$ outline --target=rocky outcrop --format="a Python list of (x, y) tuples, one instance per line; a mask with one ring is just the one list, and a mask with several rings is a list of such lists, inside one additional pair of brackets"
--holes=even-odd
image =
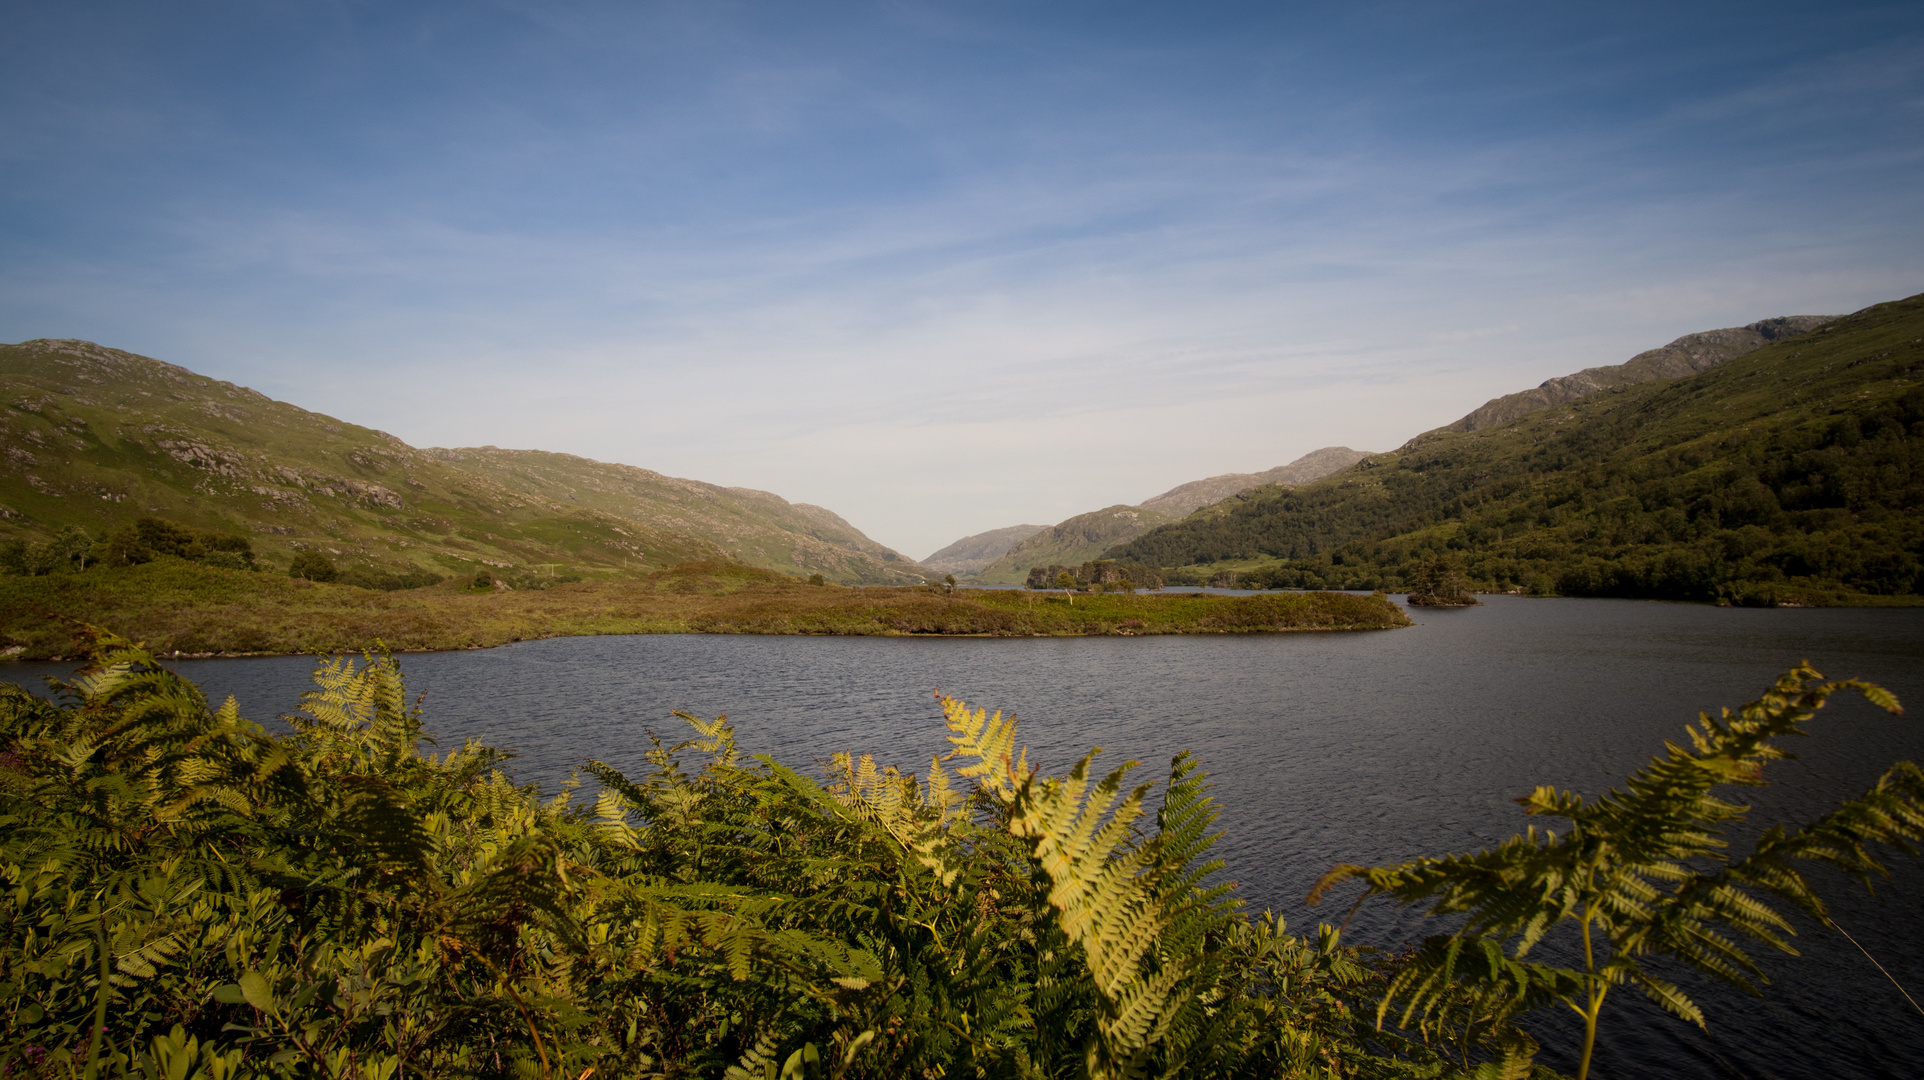
[(160, 450), (181, 463), (231, 478), (242, 477), (245, 473), (245, 458), (239, 453), (231, 449), (189, 439), (155, 438), (155, 444)]
[(1743, 327), (1719, 329), (1686, 335), (1665, 346), (1638, 354), (1623, 364), (1602, 366), (1547, 380), (1536, 388), (1496, 398), (1442, 430), (1465, 432), (1480, 430), (1612, 388), (1697, 373), (1786, 338), (1806, 333), (1839, 317), (1835, 316), (1790, 316), (1763, 320)]

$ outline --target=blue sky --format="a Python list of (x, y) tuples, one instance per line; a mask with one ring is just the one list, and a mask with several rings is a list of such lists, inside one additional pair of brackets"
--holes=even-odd
[(1146, 498), (1185, 480), (1275, 466), (1325, 444), (1386, 450), (1495, 396), (1705, 329), (1781, 314), (1837, 313), (1924, 290), (1924, 8), (1916, 4), (1146, 4), (1094, 2), (812, 3), (259, 3), (5, 5), (9, 63), (0, 67), (0, 340), (76, 336), (155, 356), (426, 445), (497, 444), (567, 451), (821, 504), (915, 558), (963, 534)]

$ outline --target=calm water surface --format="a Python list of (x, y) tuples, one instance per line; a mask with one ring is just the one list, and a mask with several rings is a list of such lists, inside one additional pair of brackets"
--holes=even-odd
[[(1544, 783), (1594, 794), (1639, 767), (1700, 710), (1752, 700), (1784, 669), (1806, 657), (1831, 677), (1858, 676), (1886, 684), (1924, 715), (1924, 611), (1748, 610), (1642, 602), (1495, 597), (1476, 610), (1412, 612), (1419, 625), (1391, 632), (1265, 636), (1006, 640), (663, 636), (555, 639), (481, 652), (407, 655), (403, 666), (444, 746), (471, 735), (517, 752), (516, 777), (555, 788), (587, 757), (639, 772), (649, 730), (677, 740), (685, 730), (669, 711), (730, 715), (743, 747), (801, 765), (849, 749), (920, 771), (945, 744), (932, 689), (1018, 714), (1033, 759), (1058, 772), (1092, 745), (1159, 770), (1178, 749), (1193, 749), (1212, 773), (1227, 835), (1219, 850), (1252, 907), (1280, 910), (1299, 931), (1342, 916), (1352, 893), (1318, 909), (1301, 903), (1315, 879), (1336, 862), (1377, 863), (1480, 848), (1518, 831), (1527, 821), (1511, 800)], [(1774, 983), (1763, 1001), (1676, 974), (1709, 1015), (1709, 1035), (1667, 1017), (1623, 987), (1605, 1012), (1596, 1077), (1924, 1077), (1924, 1020), (1857, 950), (1835, 935), (1800, 925), (1802, 958), (1765, 958)], [(1924, 726), (1842, 698), (1818, 718), (1798, 760), (1772, 768), (1776, 785), (1754, 793), (1759, 819), (1807, 820), (1843, 796), (1860, 793), (1896, 758), (1924, 759)], [(1871, 898), (1844, 880), (1832, 882), (1836, 918), (1916, 996), (1924, 997), (1924, 868), (1910, 861)], [(260, 721), (293, 709), (312, 662), (306, 658), (182, 661), (177, 669)], [(1347, 940), (1391, 948), (1437, 930), (1415, 914), (1377, 900), (1356, 915)], [(1533, 1023), (1553, 1067), (1572, 1069), (1573, 1023), (1548, 1015)], [(0, 677), (33, 685), (66, 666), (0, 666)]]

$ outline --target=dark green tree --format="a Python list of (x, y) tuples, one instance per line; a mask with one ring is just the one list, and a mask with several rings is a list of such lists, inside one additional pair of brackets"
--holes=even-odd
[(318, 582), (334, 582), (339, 575), (336, 568), (325, 555), (317, 551), (307, 550), (298, 553), (293, 557), (288, 576)]

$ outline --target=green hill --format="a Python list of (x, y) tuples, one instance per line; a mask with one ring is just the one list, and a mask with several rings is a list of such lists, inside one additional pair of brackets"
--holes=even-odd
[(1173, 516), (1137, 506), (1117, 505), (1070, 518), (1056, 525), (1042, 530), (1014, 544), (1003, 557), (986, 566), (974, 575), (974, 580), (987, 584), (1023, 584), (1031, 567), (1058, 564), (1075, 566), (1096, 558), (1106, 549), (1161, 524), (1175, 520)]
[(1048, 528), (1044, 526), (1023, 524), (996, 529), (969, 536), (953, 542), (921, 560), (922, 565), (938, 573), (971, 575), (985, 568), (1007, 553), (1013, 545)]
[(666, 477), (646, 470), (533, 451), (417, 449), (386, 433), (339, 421), (161, 361), (80, 341), (44, 339), (0, 347), (0, 540), (44, 541), (73, 525), (97, 539), (119, 525), (150, 514), (208, 531), (246, 535), (266, 563), (285, 567), (299, 551), (321, 551), (346, 569), (471, 573), (480, 565), (523, 572), (639, 570), (716, 557), (849, 583), (907, 583), (921, 580), (920, 569), (821, 508), (791, 504), (771, 494)]
[(429, 451), (445, 463), (531, 497), (586, 508), (627, 520), (647, 522), (711, 543), (734, 562), (803, 575), (820, 573), (830, 580), (852, 584), (915, 584), (929, 576), (923, 568), (867, 536), (826, 508), (787, 501), (769, 492), (682, 479), (641, 468), (539, 450), (509, 450), (487, 447)]
[(1259, 488), (1114, 546), (1106, 556), (1173, 568), (1176, 581), (1236, 571), (1245, 582), (1275, 586), (1405, 587), (1424, 560), (1454, 560), (1482, 589), (1776, 603), (1917, 602), (1924, 555), (1924, 296), (1874, 306), (1685, 377), (1617, 387), (1482, 430), (1437, 430), (1315, 484), (1289, 489)]
[(1269, 485), (1295, 486), (1315, 481), (1372, 456), (1371, 452), (1358, 451), (1345, 447), (1326, 447), (1311, 452), (1285, 465), (1254, 474), (1224, 474), (1186, 483), (1145, 501), (1139, 506), (1179, 519), (1196, 510), (1254, 487)]
[(1786, 316), (1762, 320), (1749, 325), (1688, 334), (1658, 348), (1639, 353), (1623, 364), (1595, 367), (1545, 381), (1536, 388), (1495, 398), (1446, 428), (1455, 431), (1473, 431), (1500, 425), (1528, 414), (1561, 405), (1607, 390), (1655, 380), (1683, 377), (1706, 370), (1780, 340), (1808, 332), (1836, 318), (1832, 316)]

